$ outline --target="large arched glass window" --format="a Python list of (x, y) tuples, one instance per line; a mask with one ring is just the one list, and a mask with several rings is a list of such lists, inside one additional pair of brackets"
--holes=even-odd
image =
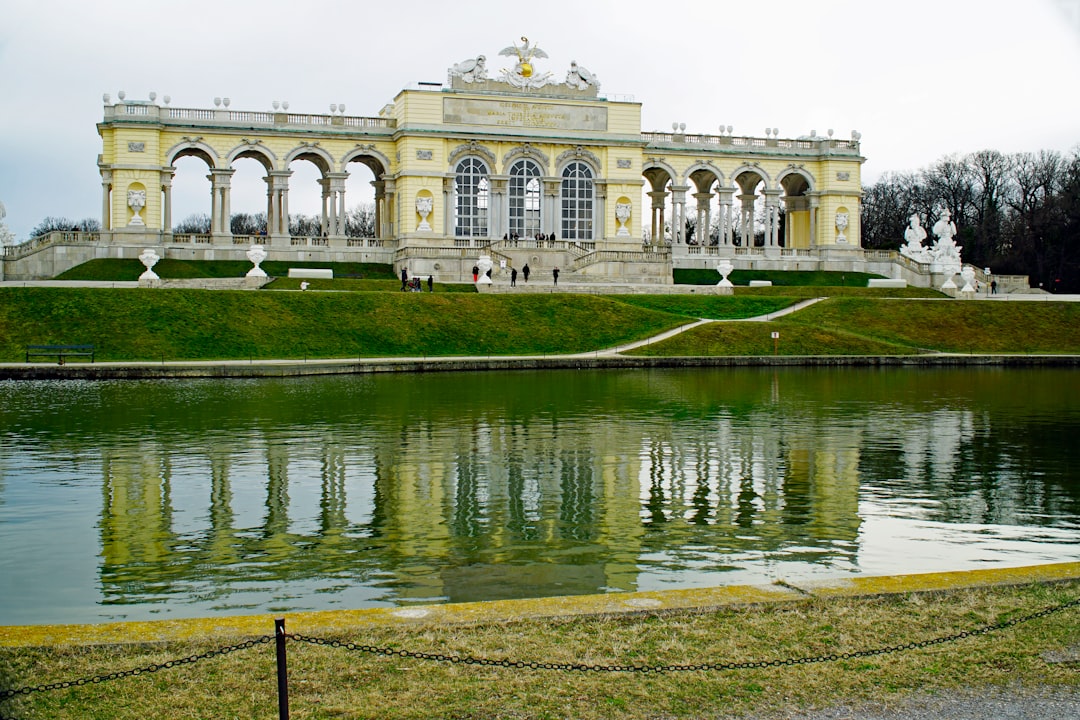
[(533, 161), (523, 159), (516, 162), (510, 169), (509, 191), (509, 229), (511, 234), (524, 238), (533, 237), (541, 231), (541, 196), (540, 169)]
[(466, 158), (459, 163), (455, 171), (454, 191), (455, 195), (455, 237), (488, 237), (488, 214), (490, 186), (487, 167), (478, 158)]
[(594, 205), (594, 183), (592, 169), (582, 162), (572, 162), (565, 167), (562, 173), (561, 190), (561, 239), (576, 241), (593, 241)]

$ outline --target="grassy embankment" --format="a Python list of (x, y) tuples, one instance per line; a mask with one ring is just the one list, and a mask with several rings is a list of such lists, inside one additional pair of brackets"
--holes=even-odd
[[(596, 350), (642, 339), (697, 318), (734, 320), (767, 315), (810, 297), (830, 298), (802, 311), (770, 322), (717, 322), (637, 350), (637, 354), (662, 356), (887, 355), (927, 352), (999, 353), (1080, 353), (1080, 305), (1049, 302), (1031, 303), (931, 301), (944, 297), (932, 289), (866, 289), (868, 275), (852, 273), (734, 271), (735, 282), (769, 278), (775, 286), (760, 288), (736, 287), (734, 296), (694, 295), (476, 295), (472, 286), (435, 283), (435, 293), (399, 293), (400, 283), (389, 266), (352, 263), (306, 263), (334, 268), (336, 279), (311, 281), (311, 292), (9, 288), (0, 290), (0, 361), (19, 361), (27, 344), (94, 344), (102, 361), (344, 357), (554, 354)], [(238, 277), (251, 265), (243, 261), (191, 262), (164, 259), (155, 268), (163, 278)], [(137, 260), (98, 260), (79, 266), (61, 276), (69, 279), (132, 280), (144, 269)], [(686, 284), (715, 284), (717, 276), (712, 270), (677, 270), (676, 281)], [(278, 278), (269, 289), (297, 289), (299, 279)], [(273, 275), (301, 263), (266, 262), (263, 266)], [(775, 346), (771, 332), (781, 332)]]
[[(893, 654), (783, 667), (662, 673), (586, 672), (480, 667), (374, 654), (289, 642), (290, 701), (293, 718), (419, 718), (644, 718), (788, 717), (793, 711), (867, 703), (890, 706), (913, 693), (988, 692), (1000, 687), (1023, 693), (1051, 687), (1078, 693), (1080, 678), (1076, 664), (1080, 612), (1073, 608), (1002, 631)], [(1056, 584), (957, 590), (944, 593), (804, 600), (765, 606), (495, 622), (370, 626), (315, 633), (325, 639), (418, 652), (544, 663), (655, 665), (745, 662), (839, 654), (928, 640), (1017, 618), (1074, 600), (1080, 592), (1078, 580)], [(0, 705), (0, 714), (17, 717), (138, 719), (149, 717), (277, 717), (273, 643), (158, 672), (30, 695)], [(186, 642), (0, 649), (0, 683), (14, 687), (72, 680), (158, 664), (231, 645), (242, 638), (219, 635)]]

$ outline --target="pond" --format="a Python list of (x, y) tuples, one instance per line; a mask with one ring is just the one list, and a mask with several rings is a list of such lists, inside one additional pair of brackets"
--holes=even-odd
[(383, 606), (632, 591), (1080, 561), (1080, 402), (1080, 373), (1057, 369), (699, 369), (392, 374), (268, 380), (0, 382), (0, 624), (70, 623)]

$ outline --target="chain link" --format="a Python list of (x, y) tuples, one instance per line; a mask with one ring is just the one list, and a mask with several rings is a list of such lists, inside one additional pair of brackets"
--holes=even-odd
[(288, 638), (305, 643), (379, 655), (472, 665), (541, 670), (555, 670), (581, 672), (606, 672), (657, 673), (752, 669), (820, 663), (876, 656), (923, 648), (987, 634), (1080, 606), (1078, 599), (1028, 615), (966, 631), (927, 640), (866, 650), (807, 657), (756, 661), (681, 665), (604, 665), (577, 663), (547, 663), (506, 659), (496, 660), (467, 656), (420, 652), (331, 640), (298, 634), (287, 634)]
[(0, 690), (0, 702), (21, 695), (28, 695), (39, 692), (79, 687), (89, 684), (97, 684), (117, 679), (155, 672), (198, 662), (207, 659), (246, 649), (276, 640), (272, 634), (253, 639), (234, 645), (213, 650), (204, 653), (128, 670), (74, 680), (5, 690)]

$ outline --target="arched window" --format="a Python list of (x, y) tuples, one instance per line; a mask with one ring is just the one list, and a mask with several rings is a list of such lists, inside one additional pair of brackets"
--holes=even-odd
[(593, 231), (594, 215), (594, 183), (592, 171), (588, 165), (580, 162), (572, 162), (565, 167), (562, 173), (561, 192), (561, 237), (566, 240), (581, 241), (590, 241), (594, 239)]
[(454, 191), (455, 195), (455, 237), (488, 237), (488, 211), (490, 186), (487, 167), (478, 158), (466, 158), (459, 163), (455, 171)]
[(540, 169), (534, 162), (522, 159), (518, 161), (510, 168), (509, 191), (509, 229), (511, 234), (515, 234), (523, 238), (532, 237), (541, 232), (541, 196)]

